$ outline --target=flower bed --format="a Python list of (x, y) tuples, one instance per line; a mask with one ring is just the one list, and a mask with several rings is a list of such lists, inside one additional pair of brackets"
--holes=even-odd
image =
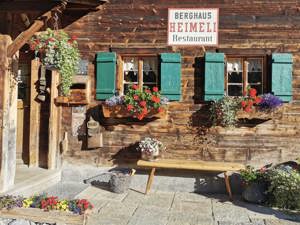
[(45, 194), (37, 195), (27, 198), (12, 196), (4, 196), (0, 197), (0, 217), (20, 219), (23, 219), (36, 222), (58, 223), (71, 224), (84, 224), (85, 218), (86, 216), (93, 207), (91, 203), (85, 199), (64, 200), (60, 200), (56, 197), (52, 196), (48, 196)]
[(103, 113), (104, 117), (115, 117), (119, 118), (126, 117), (132, 117), (141, 120), (145, 118), (158, 117), (160, 118), (166, 115), (166, 106), (168, 102), (168, 99), (164, 97), (161, 97), (157, 87), (153, 87), (152, 91), (148, 88), (144, 86), (144, 90), (140, 90), (137, 85), (132, 85), (129, 89), (127, 94), (123, 96), (114, 96), (106, 100), (104, 104), (102, 104)]

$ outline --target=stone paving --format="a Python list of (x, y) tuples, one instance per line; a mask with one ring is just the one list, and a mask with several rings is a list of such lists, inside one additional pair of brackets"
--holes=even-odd
[(237, 198), (231, 203), (226, 195), (214, 195), (206, 196), (194, 193), (178, 192), (168, 192), (154, 191), (147, 195), (135, 190), (131, 190), (127, 193), (121, 194), (116, 194), (97, 187), (90, 186), (77, 196), (79, 198), (88, 198), (95, 206), (94, 212), (89, 216), (87, 224), (90, 225), (289, 225), (300, 224), (300, 215), (288, 215), (270, 208), (249, 204), (242, 201)]

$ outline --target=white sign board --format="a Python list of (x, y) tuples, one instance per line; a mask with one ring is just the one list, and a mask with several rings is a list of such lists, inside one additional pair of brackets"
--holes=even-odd
[(219, 15), (219, 9), (215, 8), (197, 8), (193, 9), (181, 8), (176, 9), (171, 7), (168, 11), (168, 45), (196, 45), (213, 46), (218, 45), (218, 37)]

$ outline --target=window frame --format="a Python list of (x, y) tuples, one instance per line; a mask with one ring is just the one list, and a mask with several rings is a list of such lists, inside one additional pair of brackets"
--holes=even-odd
[(258, 54), (256, 55), (248, 55), (230, 54), (226, 54), (225, 57), (225, 70), (224, 77), (224, 93), (229, 96), (228, 93), (228, 79), (227, 64), (230, 58), (231, 59), (237, 59), (241, 60), (242, 70), (242, 93), (245, 93), (247, 90), (247, 86), (249, 85), (248, 80), (248, 73), (247, 60), (252, 59), (260, 59), (262, 62), (262, 94), (266, 93), (268, 89), (267, 69), (267, 56)]
[(138, 79), (137, 81), (140, 91), (141, 89), (142, 91), (144, 82), (143, 81), (143, 62), (142, 58), (150, 57), (155, 58), (157, 59), (157, 63), (156, 86), (159, 86), (160, 74), (159, 67), (159, 63), (158, 54), (139, 54), (129, 53), (127, 54), (118, 54), (117, 57), (117, 65), (116, 90), (119, 94), (120, 95), (124, 95), (124, 58), (129, 57), (133, 57), (138, 59)]

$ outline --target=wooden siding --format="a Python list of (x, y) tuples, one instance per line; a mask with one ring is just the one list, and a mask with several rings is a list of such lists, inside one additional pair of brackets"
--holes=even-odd
[[(96, 164), (105, 163), (120, 163), (129, 162), (140, 155), (134, 151), (135, 143), (145, 136), (155, 136), (167, 145), (167, 151), (163, 154), (165, 158), (186, 159), (199, 159), (221, 161), (232, 161), (264, 165), (268, 161), (278, 161), (295, 158), (300, 155), (300, 104), (294, 103), (286, 107), (284, 111), (274, 120), (262, 123), (254, 127), (243, 127), (229, 130), (220, 128), (215, 130), (210, 136), (214, 143), (209, 144), (198, 129), (198, 125), (204, 123), (209, 116), (206, 105), (201, 104), (203, 93), (204, 61), (203, 57), (206, 51), (215, 52), (216, 47), (175, 47), (167, 46), (167, 18), (168, 8), (209, 8), (216, 7), (220, 9), (219, 42), (218, 51), (227, 54), (265, 55), (275, 52), (285, 52), (293, 54), (293, 99), (300, 102), (300, 6), (298, 0), (250, 0), (246, 1), (226, 0), (191, 0), (180, 1), (174, 0), (113, 0), (100, 7), (99, 11), (90, 13), (77, 20), (81, 16), (79, 11), (65, 11), (62, 21), (63, 25), (71, 24), (64, 29), (70, 34), (77, 36), (80, 50), (83, 59), (88, 59), (90, 63), (89, 72), (92, 90), (88, 113), (101, 123), (103, 134), (103, 148), (87, 150), (86, 137), (72, 137), (72, 111), (70, 107), (63, 107), (62, 129), (69, 133), (69, 150), (66, 154), (73, 161), (83, 161)], [(181, 81), (182, 99), (180, 103), (173, 103), (169, 106), (167, 118), (152, 121), (142, 122), (131, 120), (122, 120), (104, 119), (101, 115), (101, 101), (96, 101), (95, 58), (97, 52), (110, 50), (120, 53), (152, 53), (179, 52), (182, 57), (182, 76)], [(23, 25), (18, 15), (3, 15), (0, 18), (16, 25), (13, 37), (17, 36), (16, 31), (23, 29)], [(1, 32), (10, 33), (8, 25), (6, 30)]]
[[(93, 87), (90, 111), (105, 129), (103, 135), (103, 141), (104, 147), (94, 150), (86, 150), (84, 142), (75, 137), (70, 137), (70, 150), (68, 154), (72, 160), (80, 159), (95, 164), (106, 162), (120, 163), (130, 162), (132, 158), (138, 157), (138, 153), (134, 151), (135, 143), (145, 136), (156, 137), (167, 145), (167, 150), (163, 155), (167, 158), (202, 159), (206, 160), (229, 161), (257, 164), (263, 164), (269, 161), (280, 161), (300, 156), (299, 126), (300, 120), (300, 108), (297, 103), (287, 106), (280, 118), (260, 124), (252, 128), (244, 127), (228, 130), (220, 128), (213, 134), (214, 144), (207, 145), (196, 126), (207, 120), (209, 114), (205, 105), (198, 103), (198, 99), (203, 98), (203, 58), (205, 51), (216, 51), (215, 47), (173, 47), (167, 46), (167, 14), (168, 8), (176, 8), (215, 7), (220, 8), (219, 51), (230, 54), (257, 54), (264, 55), (276, 52), (285, 52), (293, 54), (293, 100), (300, 101), (300, 5), (297, 0), (281, 1), (242, 1), (220, 0), (212, 2), (207, 0), (166, 1), (150, 0), (113, 0), (103, 6), (99, 12), (93, 12), (74, 22), (65, 29), (68, 33), (79, 37), (79, 46), (83, 58), (95, 64), (95, 54), (100, 51), (108, 51), (112, 49), (118, 53), (159, 53), (176, 51), (182, 54), (182, 102), (170, 104), (167, 118), (148, 122), (139, 122), (132, 120), (112, 119), (106, 120), (101, 117), (101, 109), (100, 102), (95, 101), (95, 92)], [(70, 131), (71, 110), (63, 110), (64, 129)], [(91, 67), (89, 72), (92, 82), (94, 88), (95, 68)], [(65, 21), (72, 20), (66, 16)]]

